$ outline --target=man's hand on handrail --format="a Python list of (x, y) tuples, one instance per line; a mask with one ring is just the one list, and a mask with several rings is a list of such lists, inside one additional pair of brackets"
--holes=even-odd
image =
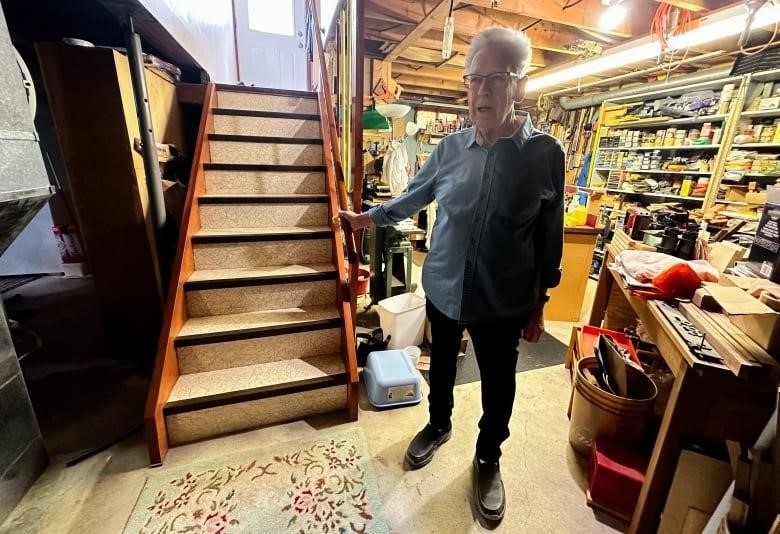
[(339, 219), (344, 222), (350, 231), (355, 232), (359, 230), (371, 226), (371, 220), (366, 212), (358, 214), (354, 212), (341, 210), (338, 214)]

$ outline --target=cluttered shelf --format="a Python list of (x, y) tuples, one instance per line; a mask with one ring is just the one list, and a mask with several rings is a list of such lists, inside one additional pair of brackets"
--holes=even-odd
[(606, 191), (620, 194), (637, 195), (652, 197), (665, 198), (698, 202), (703, 202), (705, 198), (701, 197), (683, 196), (671, 194), (652, 192), (639, 192), (622, 189), (607, 188)]
[(609, 172), (616, 171), (637, 174), (648, 174), (681, 175), (698, 175), (707, 176), (712, 174), (711, 172), (695, 171), (676, 171), (649, 169), (628, 169), (604, 167), (596, 167), (595, 170), (601, 172)]
[(716, 150), (720, 148), (720, 145), (708, 144), (700, 144), (698, 145), (665, 146), (632, 147), (598, 147), (598, 151), (663, 151), (670, 150), (668, 151), (681, 150)]
[(611, 128), (636, 127), (671, 126), (698, 124), (708, 122), (717, 122), (724, 121), (728, 116), (724, 114), (706, 115), (695, 117), (690, 117), (674, 119), (660, 119), (656, 118), (644, 119), (607, 124), (606, 127)]

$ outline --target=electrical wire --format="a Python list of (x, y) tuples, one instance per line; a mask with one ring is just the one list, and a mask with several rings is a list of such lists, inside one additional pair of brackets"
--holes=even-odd
[(451, 17), (452, 15), (454, 4), (454, 0), (451, 0), (449, 10), (448, 17)]
[(653, 18), (651, 25), (651, 35), (655, 36), (659, 41), (661, 45), (661, 49), (664, 54), (669, 50), (669, 43), (670, 39), (685, 33), (689, 30), (692, 24), (692, 13), (688, 10), (679, 8), (662, 2), (657, 9)]
[(529, 24), (521, 29), (521, 31), (525, 31), (533, 27), (543, 21), (541, 20), (543, 19), (538, 19), (534, 22)]
[[(763, 45), (759, 45), (759, 48), (753, 51), (746, 49), (744, 45), (740, 46), (740, 51), (743, 55), (748, 56), (752, 56), (764, 52), (768, 48), (774, 43), (780, 29), (779, 21), (775, 21), (773, 33), (771, 37), (767, 43)], [(775, 7), (775, 0), (767, 0), (761, 7), (756, 10), (757, 11), (764, 8), (768, 3)], [(755, 49), (757, 47), (751, 47), (751, 49)]]
[(573, 3), (569, 4), (567, 0), (567, 4), (562, 7), (563, 12), (564, 11), (567, 9), (574, 7), (582, 2), (584, 0), (577, 0)]

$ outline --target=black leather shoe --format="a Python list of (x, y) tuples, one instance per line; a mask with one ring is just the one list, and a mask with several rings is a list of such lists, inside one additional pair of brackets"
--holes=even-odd
[(495, 522), (501, 520), (504, 516), (506, 500), (504, 487), (501, 476), (498, 462), (484, 462), (475, 457), (474, 462), (475, 475), (474, 492), (475, 507), (481, 517), (486, 520)]
[(430, 463), (438, 447), (448, 441), (451, 436), (451, 428), (441, 430), (434, 427), (429, 423), (417, 434), (408, 446), (405, 457), (409, 465), (415, 469), (420, 468)]

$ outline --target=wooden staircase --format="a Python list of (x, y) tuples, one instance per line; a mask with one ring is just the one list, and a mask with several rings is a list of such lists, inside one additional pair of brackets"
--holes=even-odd
[[(350, 419), (357, 418), (357, 376), (354, 335), (354, 317), (344, 247), (345, 239), (332, 217), (346, 201), (328, 94), (270, 90), (245, 87), (208, 85), (206, 94), (181, 235), (146, 413), (150, 460), (159, 464), (170, 446), (332, 411), (341, 411)], [(355, 255), (348, 245), (350, 260)]]

